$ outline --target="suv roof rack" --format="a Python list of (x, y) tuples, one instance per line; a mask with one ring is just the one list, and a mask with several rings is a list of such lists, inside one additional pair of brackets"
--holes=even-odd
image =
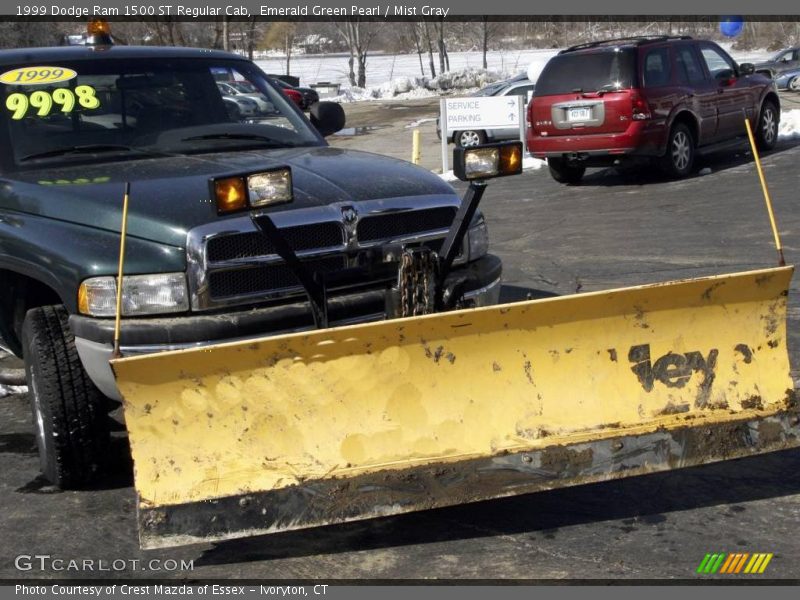
[(668, 40), (683, 40), (692, 39), (692, 36), (646, 35), (640, 36), (632, 36), (602, 40), (574, 45), (560, 51), (559, 54), (585, 49), (597, 47), (608, 44), (615, 44), (621, 42), (632, 42), (638, 45)]

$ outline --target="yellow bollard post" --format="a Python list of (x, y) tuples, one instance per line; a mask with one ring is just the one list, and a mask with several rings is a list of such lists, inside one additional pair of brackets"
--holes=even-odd
[(763, 171), (749, 119), (745, 118), (745, 125), (758, 174), (762, 189), (775, 242), (776, 248), (778, 255), (778, 262), (780, 266), (784, 266), (785, 262), (782, 245), (773, 211), (772, 203)]
[(420, 164), (421, 155), (420, 142), (420, 133), (419, 129), (413, 129), (412, 146), (412, 157), (411, 162), (416, 165)]

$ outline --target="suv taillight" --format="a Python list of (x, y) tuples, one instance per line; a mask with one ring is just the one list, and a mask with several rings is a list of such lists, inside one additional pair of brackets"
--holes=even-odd
[(650, 108), (646, 99), (635, 92), (631, 94), (632, 114), (632, 120), (646, 120), (651, 118)]
[(527, 107), (526, 114), (526, 128), (529, 129), (531, 128), (533, 121), (533, 107), (534, 99), (532, 98)]

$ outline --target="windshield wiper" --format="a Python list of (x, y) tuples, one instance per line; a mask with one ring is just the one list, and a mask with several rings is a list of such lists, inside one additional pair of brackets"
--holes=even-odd
[(209, 134), (193, 136), (181, 139), (181, 142), (211, 140), (247, 140), (258, 141), (277, 145), (290, 147), (295, 144), (280, 142), (267, 136), (256, 134), (234, 133), (215, 133), (213, 134)]
[(63, 156), (71, 154), (101, 153), (106, 152), (116, 152), (120, 151), (131, 152), (135, 151), (140, 152), (147, 152), (147, 151), (125, 145), (111, 144), (90, 144), (88, 145), (79, 145), (63, 147), (38, 153), (30, 154), (19, 159), (19, 162), (54, 157)]
[(617, 92), (622, 90), (618, 85), (614, 84), (606, 84), (597, 90), (596, 93), (601, 96), (606, 93), (611, 92)]

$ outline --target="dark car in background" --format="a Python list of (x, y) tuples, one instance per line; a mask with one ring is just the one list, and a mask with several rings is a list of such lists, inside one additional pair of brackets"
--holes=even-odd
[[(519, 139), (519, 128), (511, 128), (462, 130), (453, 133), (449, 140), (458, 146), (467, 147), (491, 142), (515, 139)], [(491, 83), (470, 96), (514, 96), (518, 95), (523, 97), (523, 102), (527, 105), (533, 94), (536, 85), (529, 80), (525, 74), (520, 74), (510, 79)], [(441, 139), (440, 119), (436, 119), (437, 136)]]
[(800, 92), (800, 66), (798, 68), (781, 73), (775, 77), (775, 82), (778, 89), (783, 89), (794, 92)]
[(312, 105), (317, 102), (319, 102), (319, 94), (314, 89), (296, 86), (294, 86), (282, 80), (275, 78), (271, 81), (294, 99), (296, 97), (292, 92), (299, 94), (300, 98), (299, 105), (301, 109), (306, 110)]
[(658, 163), (671, 177), (684, 177), (691, 173), (696, 155), (736, 146), (745, 139), (744, 114), (751, 120), (759, 148), (766, 150), (773, 148), (777, 140), (780, 106), (775, 83), (763, 75), (755, 73), (753, 64), (738, 64), (721, 48), (713, 42), (682, 37), (654, 36), (601, 41), (574, 46), (562, 51), (548, 62), (538, 80), (528, 111), (527, 147), (532, 156), (546, 158), (553, 178), (562, 183), (578, 183), (587, 167), (603, 167), (641, 161)]
[(800, 46), (781, 50), (774, 55), (767, 61), (759, 62), (754, 65), (756, 72), (764, 74), (776, 80), (785, 73), (791, 71), (796, 71), (800, 70)]

